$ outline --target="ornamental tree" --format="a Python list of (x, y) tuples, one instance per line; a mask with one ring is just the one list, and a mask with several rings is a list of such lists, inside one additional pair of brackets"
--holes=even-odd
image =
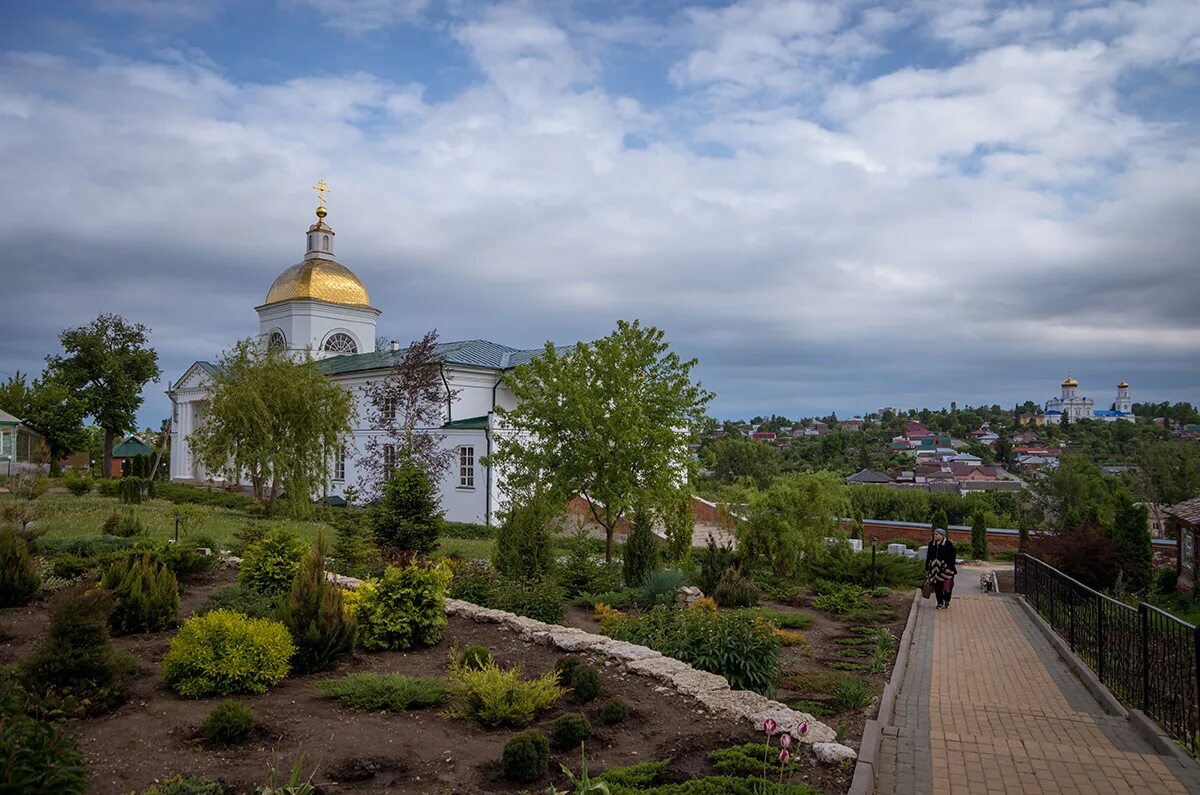
[(748, 559), (765, 562), (775, 575), (789, 579), (796, 577), (805, 561), (811, 560), (824, 549), (824, 539), (839, 531), (838, 518), (847, 515), (850, 510), (844, 482), (835, 472), (823, 471), (812, 473), (788, 473), (777, 478), (770, 488), (754, 497), (750, 504), (748, 521), (738, 527), (737, 536), (739, 548)]
[(561, 351), (548, 342), (541, 355), (518, 367), (504, 379), (518, 401), (514, 409), (497, 408), (506, 432), (497, 434), (495, 452), (483, 463), (504, 468), (507, 488), (515, 495), (532, 493), (542, 484), (564, 503), (578, 494), (584, 499), (594, 520), (606, 530), (606, 562), (613, 561), (613, 530), (640, 499), (663, 500), (673, 497), (688, 467), (690, 429), (699, 425), (712, 395), (690, 377), (697, 360), (684, 361), (669, 348), (660, 329), (619, 320), (617, 330), (602, 339)]
[(327, 483), (334, 454), (349, 438), (355, 413), (352, 395), (318, 371), (312, 359), (294, 360), (285, 352), (248, 338), (223, 355), (211, 380), (208, 415), (204, 424), (190, 436), (193, 449), (207, 470), (226, 472), (230, 480), (240, 482), (243, 472), (249, 477), (255, 498), (265, 503), (269, 513), (273, 512), (280, 492), (287, 492), (290, 511), (299, 517), (311, 513), (313, 498), (319, 496)]
[(147, 346), (149, 329), (142, 324), (129, 322), (117, 314), (102, 314), (86, 326), (68, 329), (59, 334), (64, 354), (47, 356), (48, 375), (73, 393), (80, 401), (84, 411), (104, 432), (103, 477), (111, 477), (112, 449), (115, 435), (136, 427), (136, 413), (143, 403), (142, 390), (146, 383), (159, 380), (160, 372), (156, 350)]

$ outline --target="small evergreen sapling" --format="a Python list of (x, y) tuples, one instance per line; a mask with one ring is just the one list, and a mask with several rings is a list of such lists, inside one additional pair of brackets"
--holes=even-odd
[(506, 777), (520, 783), (530, 783), (538, 780), (548, 773), (549, 759), (549, 744), (545, 736), (536, 730), (529, 730), (514, 735), (504, 747), (501, 762), (503, 772)]
[(972, 533), (971, 538), (972, 558), (978, 560), (986, 560), (987, 556), (987, 543), (986, 522), (984, 513), (977, 509), (972, 516)]
[(522, 579), (537, 579), (549, 572), (553, 564), (550, 529), (558, 513), (553, 502), (540, 494), (526, 499), (515, 501), (504, 514), (503, 520), (497, 531), (493, 565), (498, 572), (506, 577)]
[(20, 606), (28, 603), (40, 591), (41, 579), (38, 569), (29, 553), (26, 542), (8, 529), (0, 529), (0, 607)]
[(405, 456), (401, 458), (395, 471), (385, 485), (382, 500), (372, 511), (371, 521), (379, 545), (426, 553), (436, 550), (443, 517), (434, 483), (427, 472), (413, 458)]
[(657, 566), (658, 554), (657, 541), (652, 530), (653, 515), (647, 507), (641, 506), (634, 512), (631, 529), (624, 546), (624, 579), (627, 586), (640, 586)]
[(280, 607), (280, 620), (288, 629), (296, 645), (296, 651), (292, 658), (292, 670), (302, 674), (328, 670), (352, 652), (357, 630), (357, 622), (344, 608), (341, 588), (328, 580), (325, 567), (328, 545), (323, 532), (318, 532), (316, 541), (305, 557), (293, 583), (290, 594)]

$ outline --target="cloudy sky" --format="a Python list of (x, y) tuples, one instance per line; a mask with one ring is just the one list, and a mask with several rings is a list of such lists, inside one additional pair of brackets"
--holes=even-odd
[(359, 274), (382, 313), (380, 334), (406, 341), (435, 326), (446, 340), (481, 337), (524, 348), (601, 336), (621, 317), (660, 325), (680, 353), (697, 358), (717, 416), (846, 414), (880, 407), (1046, 400), (1069, 369), (1105, 407), (1121, 377), (1133, 382), (1135, 400), (1200, 400), (1200, 6), (1193, 0), (1062, 0), (1027, 3), (964, 0), (764, 2), (463, 2), (459, 0), (67, 0), (9, 6), (0, 35), (0, 295), (0, 376), (39, 369), (59, 330), (112, 310), (150, 326), (165, 382), (149, 388), (142, 424), (166, 416), (165, 380), (258, 329), (254, 309), (279, 271), (301, 258), (317, 178), (327, 179), (340, 260)]

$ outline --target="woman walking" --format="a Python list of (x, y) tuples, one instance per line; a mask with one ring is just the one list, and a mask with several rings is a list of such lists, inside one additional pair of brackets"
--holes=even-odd
[(927, 551), (926, 570), (937, 600), (937, 609), (949, 609), (956, 567), (956, 555), (953, 543), (948, 540), (946, 530), (938, 527), (934, 532), (935, 536)]

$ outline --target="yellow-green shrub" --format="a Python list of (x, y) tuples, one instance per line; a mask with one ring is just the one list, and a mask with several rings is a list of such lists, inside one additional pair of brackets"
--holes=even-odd
[(345, 605), (357, 620), (360, 646), (369, 650), (400, 650), (437, 644), (448, 626), (443, 602), (453, 573), (446, 565), (430, 567), (415, 563), (402, 568), (388, 567), (380, 580), (366, 583), (347, 595)]
[(448, 717), (478, 720), (481, 724), (491, 727), (506, 726), (514, 728), (522, 728), (530, 724), (539, 712), (551, 706), (566, 692), (560, 685), (558, 671), (552, 670), (533, 680), (520, 679), (521, 668), (519, 664), (508, 670), (502, 670), (492, 661), (479, 668), (469, 668), (455, 664), (450, 667), (450, 692), (451, 704), (446, 713)]
[(216, 610), (187, 620), (171, 643), (163, 661), (162, 672), (165, 683), (182, 696), (191, 698), (242, 693), (262, 693), (285, 678), (289, 671), (289, 662), (295, 651), (295, 646), (286, 628), (278, 622), (265, 619), (254, 619), (225, 610)]
[(264, 537), (247, 547), (239, 568), (238, 582), (270, 596), (282, 596), (288, 592), (297, 573), (308, 547), (295, 533), (282, 526), (269, 531)]

